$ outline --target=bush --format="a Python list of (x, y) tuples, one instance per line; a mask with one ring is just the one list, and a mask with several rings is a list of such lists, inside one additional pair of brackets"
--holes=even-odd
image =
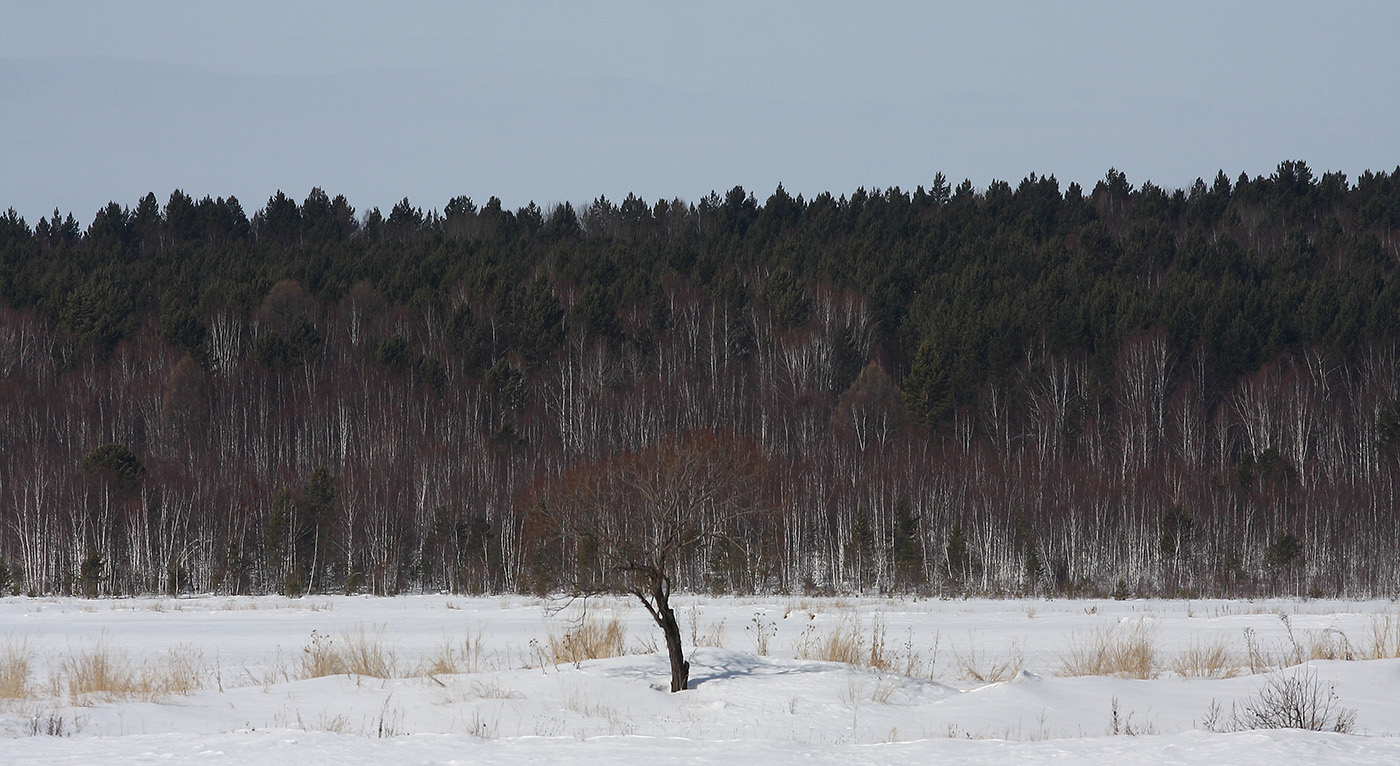
[(1229, 722), (1222, 722), (1216, 709), (1207, 719), (1207, 728), (1223, 731), (1239, 731), (1288, 728), (1341, 733), (1352, 733), (1355, 724), (1356, 710), (1342, 707), (1331, 683), (1324, 686), (1318, 679), (1315, 671), (1305, 669), (1291, 675), (1277, 674), (1269, 677), (1266, 686), (1247, 699), (1232, 706)]

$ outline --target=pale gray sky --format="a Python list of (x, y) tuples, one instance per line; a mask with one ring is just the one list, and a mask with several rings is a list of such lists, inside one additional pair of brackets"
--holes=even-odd
[(508, 207), (626, 196), (697, 198), (741, 184), (763, 200), (781, 181), (792, 194), (929, 184), (936, 172), (983, 187), (994, 178), (1015, 182), (1032, 172), (1090, 185), (1115, 166), (1132, 181), (1179, 187), (1216, 172), (1266, 174), (1284, 159), (1304, 159), (1318, 172), (1395, 168), (1400, 159), (1400, 3), (1237, 2), (1105, 3), (596, 2), (4, 2), (0, 30), (0, 210), (13, 206), (32, 223), (58, 206), (86, 224), (107, 200), (133, 206), (145, 192), (238, 197), (250, 215), (279, 188), (300, 201), (314, 185), (347, 197), (361, 211), (408, 197), (421, 208), (440, 208), (454, 195), (499, 196)]

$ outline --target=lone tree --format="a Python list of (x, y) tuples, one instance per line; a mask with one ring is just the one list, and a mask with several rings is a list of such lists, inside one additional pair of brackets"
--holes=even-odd
[(705, 561), (704, 552), (711, 544), (726, 543), (753, 556), (760, 556), (775, 517), (772, 504), (765, 502), (763, 480), (768, 463), (754, 446), (733, 436), (704, 431), (663, 439), (648, 447), (577, 467), (537, 493), (529, 524), (541, 551), (557, 557), (549, 572), (577, 593), (626, 592), (637, 597), (661, 629), (670, 657), (672, 693), (687, 689), (690, 667), (684, 656), (680, 628), (669, 600), (679, 568)]

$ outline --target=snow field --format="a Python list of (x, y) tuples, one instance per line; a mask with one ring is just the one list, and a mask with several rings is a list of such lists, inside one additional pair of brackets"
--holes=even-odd
[[(568, 603), (517, 597), (400, 596), (396, 597), (65, 599), (0, 599), (0, 763), (291, 763), (595, 761), (641, 757), (708, 763), (758, 756), (777, 762), (882, 762), (934, 758), (956, 763), (1065, 761), (1087, 763), (1127, 756), (1146, 762), (1400, 763), (1400, 611), (1392, 601), (1046, 601), (685, 597), (676, 601), (692, 665), (690, 691), (665, 693), (669, 670), (658, 632), (643, 609), (622, 598)], [(1310, 678), (1340, 709), (1355, 710), (1354, 735), (1283, 730), (1223, 733), (1231, 712), (1279, 678)]]

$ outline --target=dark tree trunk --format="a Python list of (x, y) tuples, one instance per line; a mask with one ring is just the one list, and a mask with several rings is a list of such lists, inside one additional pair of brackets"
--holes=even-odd
[(664, 584), (657, 584), (652, 591), (655, 604), (653, 615), (663, 632), (669, 655), (671, 668), (671, 692), (675, 693), (687, 689), (690, 665), (684, 658), (681, 632), (673, 610), (669, 605), (669, 593)]

